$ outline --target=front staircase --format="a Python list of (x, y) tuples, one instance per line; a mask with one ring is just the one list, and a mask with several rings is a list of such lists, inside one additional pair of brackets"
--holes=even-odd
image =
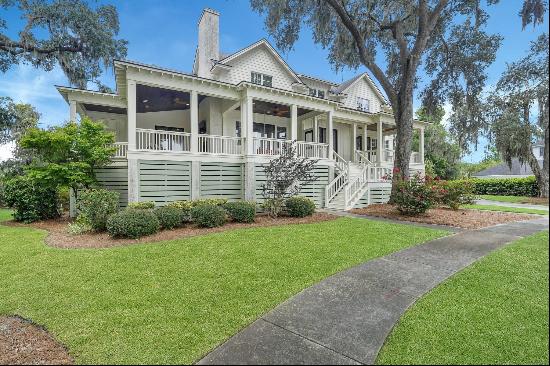
[[(355, 151), (355, 162), (346, 161), (335, 152), (332, 152), (333, 158), (335, 162), (336, 176), (327, 186), (325, 190), (325, 207), (332, 210), (345, 211), (352, 209), (363, 196), (368, 192), (371, 185), (387, 182), (386, 178), (391, 172), (390, 168), (376, 166), (370, 162), (366, 154), (361, 151)], [(367, 193), (367, 200), (370, 198)]]

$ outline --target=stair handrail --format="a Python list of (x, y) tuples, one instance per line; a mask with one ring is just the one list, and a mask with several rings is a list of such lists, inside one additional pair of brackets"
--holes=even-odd
[(355, 160), (361, 164), (364, 165), (364, 164), (371, 165), (372, 165), (372, 163), (368, 157), (368, 153), (360, 150), (355, 150)]
[(349, 178), (350, 163), (340, 156), (336, 151), (332, 150), (332, 158), (335, 162), (335, 166), (340, 173), (325, 187), (325, 205), (327, 206), (332, 200), (345, 186)]
[(352, 208), (355, 203), (360, 197), (364, 190), (364, 189), (370, 180), (370, 172), (371, 164), (364, 164), (360, 174), (352, 180), (348, 182), (345, 188), (345, 195), (344, 193), (345, 201), (345, 205), (346, 209)]

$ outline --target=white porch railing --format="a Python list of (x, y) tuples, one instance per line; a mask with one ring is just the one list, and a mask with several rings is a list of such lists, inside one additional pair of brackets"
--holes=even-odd
[(198, 146), (199, 152), (204, 153), (216, 154), (225, 155), (241, 155), (244, 138), (237, 137), (210, 135), (202, 134), (198, 136)]
[(127, 158), (128, 144), (127, 142), (117, 142), (112, 144), (108, 146), (116, 148), (115, 152), (113, 155), (114, 158)]
[(369, 166), (369, 169), (368, 178), (370, 182), (383, 182), (387, 180), (387, 177), (391, 177), (392, 169), (388, 167), (381, 167)]
[(277, 139), (273, 138), (253, 138), (253, 153), (260, 155), (269, 155), (273, 156), (280, 155), (283, 150), (290, 147), (292, 142), (288, 140)]
[(297, 156), (304, 158), (327, 159), (329, 158), (328, 149), (328, 144), (322, 143), (307, 142), (297, 141), (296, 148), (297, 146)]
[(136, 129), (136, 150), (161, 151), (190, 151), (191, 135), (190, 133), (145, 129)]

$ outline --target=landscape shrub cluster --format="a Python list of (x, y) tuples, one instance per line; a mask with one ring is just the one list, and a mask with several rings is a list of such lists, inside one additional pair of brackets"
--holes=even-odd
[(524, 196), (535, 197), (539, 196), (539, 188), (536, 180), (534, 176), (519, 178), (485, 178), (487, 179), (475, 178), (470, 180), (474, 187), (474, 193), (478, 195), (492, 195), (515, 196)]
[(424, 176), (417, 174), (407, 179), (402, 178), (398, 173), (395, 177), (397, 184), (395, 193), (392, 197), (392, 203), (396, 205), (399, 212), (404, 215), (416, 216), (424, 213), (434, 206), (443, 206), (448, 207), (454, 210), (458, 210), (463, 205), (474, 203), (476, 198), (475, 191), (475, 183), (470, 180), (447, 181), (445, 180), (433, 179), (429, 176)]

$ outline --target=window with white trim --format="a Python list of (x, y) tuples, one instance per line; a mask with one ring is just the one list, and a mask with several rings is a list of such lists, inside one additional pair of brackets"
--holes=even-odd
[(269, 75), (256, 72), (251, 72), (251, 82), (255, 84), (271, 87), (272, 87), (272, 76)]
[(370, 107), (370, 100), (365, 98), (359, 97), (357, 97), (357, 109), (362, 111), (369, 112), (370, 110), (369, 105)]
[(323, 90), (313, 88), (309, 88), (309, 95), (312, 96), (325, 99), (325, 91)]

